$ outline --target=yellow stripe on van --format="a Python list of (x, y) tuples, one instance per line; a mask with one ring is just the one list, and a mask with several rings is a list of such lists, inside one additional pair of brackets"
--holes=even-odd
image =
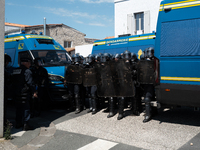
[(102, 42), (96, 42), (92, 45), (94, 46), (97, 45), (105, 45), (106, 42), (104, 41)]
[(161, 80), (167, 80), (180, 81), (193, 81), (200, 82), (200, 78), (188, 77), (167, 77), (163, 76), (162, 75)]
[(17, 36), (15, 37), (6, 38), (5, 37), (4, 42), (13, 42), (14, 41), (26, 39), (22, 36)]
[(155, 35), (151, 35), (149, 36), (145, 36), (137, 37), (129, 38), (129, 41), (134, 41), (143, 40), (152, 39), (156, 37)]
[(40, 38), (47, 39), (51, 39), (53, 38), (48, 36), (44, 36), (40, 35), (42, 36), (38, 35), (28, 35), (24, 36), (28, 39), (31, 38)]
[(178, 9), (190, 7), (200, 6), (200, 1), (198, 0), (187, 0), (189, 1), (184, 1), (172, 3), (164, 4), (160, 5), (160, 7), (159, 11), (163, 11), (165, 9), (170, 9), (168, 8), (174, 9)]
[(197, 0), (187, 0), (185, 1), (181, 1), (172, 3), (164, 4), (165, 6), (170, 5), (178, 4), (190, 2), (195, 1), (199, 1)]

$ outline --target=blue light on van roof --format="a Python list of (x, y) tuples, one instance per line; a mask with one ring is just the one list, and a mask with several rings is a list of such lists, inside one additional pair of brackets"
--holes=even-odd
[(23, 30), (22, 29), (21, 34), (25, 34), (25, 30)]

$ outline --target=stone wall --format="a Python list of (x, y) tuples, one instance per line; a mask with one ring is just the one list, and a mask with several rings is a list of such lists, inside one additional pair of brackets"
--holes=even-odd
[[(58, 42), (64, 47), (64, 41), (72, 41), (72, 47), (88, 44), (88, 43), (85, 42), (85, 34), (82, 33), (70, 27), (63, 25), (50, 26), (52, 25), (48, 26), (47, 25), (46, 31), (46, 35), (50, 36), (56, 40)], [(38, 27), (31, 27), (25, 28), (26, 33), (31, 33), (33, 29), (34, 30), (39, 34), (40, 32), (44, 32), (43, 27), (44, 26), (40, 26)]]

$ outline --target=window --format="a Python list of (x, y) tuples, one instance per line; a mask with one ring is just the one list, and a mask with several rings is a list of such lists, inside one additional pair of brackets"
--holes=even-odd
[(64, 48), (71, 48), (72, 46), (72, 42), (70, 41), (64, 41)]
[(137, 31), (144, 30), (144, 13), (143, 12), (141, 13), (135, 13), (135, 30)]
[(35, 39), (37, 40), (39, 44), (54, 44), (52, 39)]

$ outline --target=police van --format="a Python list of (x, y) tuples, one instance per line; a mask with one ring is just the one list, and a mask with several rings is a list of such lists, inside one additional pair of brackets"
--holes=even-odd
[(21, 33), (21, 34), (10, 35), (6, 35), (4, 40), (5, 44), (5, 53), (11, 57), (12, 61), (9, 68), (13, 69), (20, 66), (20, 58), (25, 57), (29, 58), (33, 60), (36, 58), (41, 58), (42, 62), (42, 66), (46, 68), (47, 69), (50, 82), (49, 94), (52, 101), (62, 101), (65, 99), (62, 99), (62, 95), (66, 94), (66, 90), (67, 90), (63, 83), (64, 76), (67, 65), (71, 63), (71, 59), (70, 57), (64, 48), (56, 41), (51, 37), (42, 35), (30, 34)]
[(155, 37), (156, 37), (155, 33), (150, 33), (148, 34), (137, 35), (131, 36), (123, 36), (116, 38), (100, 40), (95, 41), (93, 45), (92, 54), (105, 53), (109, 53), (114, 54), (118, 53), (120, 54), (124, 52), (125, 50), (129, 50), (129, 51), (134, 53), (137, 54), (138, 59), (140, 59), (140, 55), (141, 56), (144, 49), (150, 47), (154, 47), (155, 43)]
[(155, 55), (160, 61), (160, 85), (156, 89), (156, 96), (157, 100), (160, 104), (167, 105), (200, 107), (200, 95), (199, 97), (200, 89), (200, 12), (200, 0), (163, 0), (160, 5), (159, 15), (157, 23), (156, 39), (155, 48)]

